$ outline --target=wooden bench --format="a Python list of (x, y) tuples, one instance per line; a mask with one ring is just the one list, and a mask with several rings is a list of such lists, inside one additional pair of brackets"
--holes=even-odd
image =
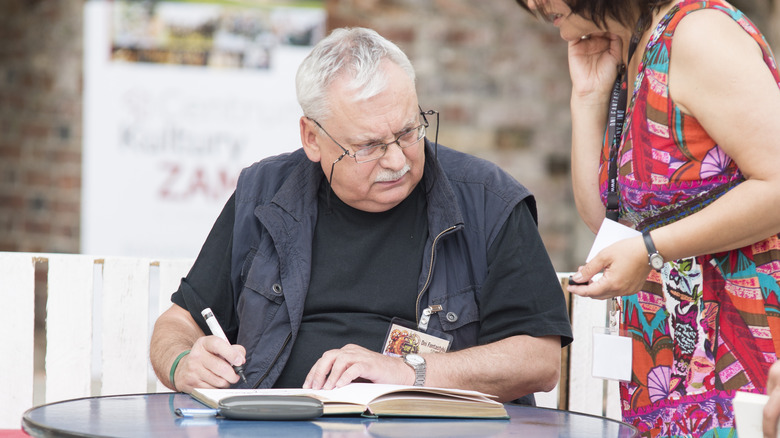
[[(190, 268), (192, 260), (158, 260), (134, 258), (105, 258), (68, 254), (0, 253), (0, 288), (3, 306), (4, 330), (0, 340), (0, 348), (4, 358), (0, 375), (0, 429), (19, 427), (23, 412), (34, 405), (81, 397), (168, 390), (157, 382), (148, 360), (148, 345), (154, 321), (161, 311), (170, 307), (170, 291), (175, 290), (181, 278)], [(45, 322), (45, 339), (37, 339), (37, 345), (45, 345), (45, 357), (38, 357), (38, 362), (45, 362), (41, 373), (35, 374), (35, 336), (42, 332), (34, 327), (36, 284), (46, 298), (39, 309)]]
[[(19, 427), (22, 414), (32, 406), (72, 398), (129, 393), (168, 391), (156, 378), (148, 359), (148, 346), (154, 322), (159, 314), (170, 306), (170, 293), (177, 289), (180, 280), (189, 270), (193, 260), (163, 260), (147, 258), (100, 257), (85, 255), (0, 252), (0, 297), (3, 307), (3, 330), (0, 346), (4, 358), (0, 375), (0, 429)], [(617, 384), (590, 377), (591, 333), (593, 326), (604, 326), (606, 319), (606, 303), (574, 296), (569, 302), (576, 342), (563, 350), (561, 382), (552, 392), (536, 394), (539, 406), (565, 409), (620, 419)], [(44, 331), (35, 327), (36, 310), (40, 321), (45, 321)], [(560, 273), (564, 287), (569, 273)], [(36, 295), (46, 300), (36, 305)]]

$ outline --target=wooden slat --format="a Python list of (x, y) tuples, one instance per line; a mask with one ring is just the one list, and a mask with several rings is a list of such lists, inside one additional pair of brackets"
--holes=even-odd
[(147, 373), (149, 332), (148, 328), (149, 260), (129, 258), (108, 258), (104, 260), (103, 277), (102, 354), (103, 352), (101, 395), (110, 395), (126, 393), (143, 392), (147, 391)]
[(0, 300), (3, 304), (3, 319), (0, 335), (0, 351), (3, 357), (0, 374), (0, 428), (19, 429), (22, 413), (33, 405), (34, 335), (34, 296), (35, 276), (34, 257), (29, 254), (0, 253)]
[(45, 399), (47, 403), (73, 398), (91, 396), (92, 339), (93, 329), (92, 319), (93, 281), (94, 258), (80, 255), (50, 255), (49, 259), (47, 314), (46, 320), (47, 336), (46, 365), (46, 394)]
[(570, 347), (569, 392), (568, 410), (602, 416), (605, 395), (604, 390), (604, 380), (592, 377), (592, 333), (593, 327), (606, 327), (607, 321), (607, 301), (590, 299), (572, 295), (572, 323), (575, 340)]
[(617, 420), (622, 421), (621, 400), (620, 402), (619, 382), (611, 380), (607, 382), (607, 388), (605, 405), (605, 416)]
[[(178, 289), (181, 280), (189, 271), (194, 261), (189, 259), (178, 259), (174, 260), (161, 260), (159, 263), (159, 282), (160, 280), (158, 299), (158, 316), (171, 306), (171, 294)], [(155, 390), (158, 392), (166, 392), (171, 390), (163, 385), (159, 380), (155, 378)]]
[[(551, 391), (547, 392), (538, 392), (534, 394), (537, 406), (542, 407), (560, 409), (565, 409), (567, 400), (566, 393), (568, 386), (567, 380), (568, 378), (568, 362), (569, 352), (568, 347), (561, 350), (561, 371), (558, 385)], [(565, 272), (561, 273), (557, 273), (562, 292), (566, 300), (567, 309), (570, 309), (569, 300), (569, 294), (566, 288), (570, 273)]]
[[(562, 349), (561, 358), (562, 362), (561, 367), (561, 372), (560, 381), (558, 386), (559, 392), (558, 408), (564, 410), (568, 409), (569, 382), (570, 362), (570, 356), (571, 344)], [(572, 273), (570, 272), (557, 272), (566, 303), (566, 308), (568, 312), (570, 321), (571, 323), (572, 308), (573, 304), (572, 303), (571, 295), (568, 291), (568, 280)]]
[(182, 278), (186, 276), (193, 264), (194, 260), (186, 259), (176, 259), (172, 260), (162, 260), (159, 262), (160, 274), (160, 284), (158, 302), (158, 315), (168, 309), (171, 305), (170, 297), (178, 288)]

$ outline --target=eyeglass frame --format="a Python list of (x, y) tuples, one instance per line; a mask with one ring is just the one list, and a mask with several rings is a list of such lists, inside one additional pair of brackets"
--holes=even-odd
[[(314, 119), (307, 116), (307, 119), (311, 120), (316, 126), (324, 132), (329, 139), (342, 149), (342, 154), (334, 161), (333, 166), (346, 156), (353, 158), (357, 164), (363, 164), (378, 160), (385, 156), (388, 149), (394, 142), (399, 148), (403, 150), (419, 143), (426, 136), (426, 129), (431, 125), (425, 116), (427, 114), (421, 110), (419, 114), (423, 119), (423, 123), (400, 134), (392, 141), (387, 143), (368, 146), (355, 152), (350, 153), (348, 149), (343, 146), (330, 135), (319, 122)], [(358, 158), (358, 152), (368, 150), (375, 150), (382, 147), (382, 154), (376, 157), (361, 161)], [(400, 140), (403, 136), (415, 131), (418, 131), (418, 138), (413, 142), (406, 145), (402, 145)]]

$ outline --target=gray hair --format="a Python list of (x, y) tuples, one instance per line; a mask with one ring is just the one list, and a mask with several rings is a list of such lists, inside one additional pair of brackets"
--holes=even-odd
[(328, 36), (319, 42), (301, 64), (296, 74), (296, 90), (297, 98), (305, 116), (317, 120), (325, 120), (329, 112), (329, 105), (327, 91), (332, 82), (343, 74), (349, 74), (353, 77), (346, 87), (357, 92), (356, 100), (368, 99), (383, 91), (387, 84), (387, 76), (378, 70), (382, 60), (387, 59), (401, 67), (414, 83), (415, 73), (410, 61), (403, 51), (394, 44), (371, 29), (359, 28), (337, 28)]

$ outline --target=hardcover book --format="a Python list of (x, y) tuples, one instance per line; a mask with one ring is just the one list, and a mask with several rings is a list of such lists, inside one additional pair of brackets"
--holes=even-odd
[(329, 390), (291, 389), (211, 389), (195, 388), (190, 396), (213, 408), (217, 408), (220, 400), (229, 397), (246, 395), (293, 396), (309, 396), (320, 400), (323, 404), (324, 415), (349, 415), (378, 416), (474, 418), (489, 419), (505, 419), (509, 418), (503, 404), (495, 400), (494, 396), (475, 391), (445, 388), (365, 383), (353, 383), (340, 388)]

